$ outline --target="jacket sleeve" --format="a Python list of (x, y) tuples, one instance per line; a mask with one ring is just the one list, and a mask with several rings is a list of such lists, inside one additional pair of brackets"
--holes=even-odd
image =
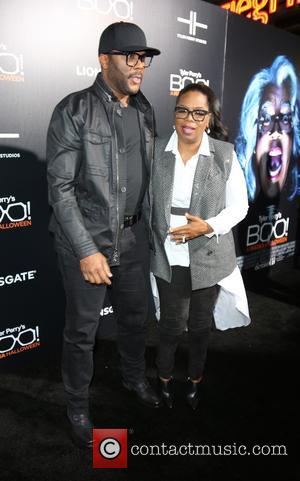
[(81, 259), (97, 252), (98, 249), (92, 237), (84, 225), (84, 221), (77, 202), (76, 195), (76, 186), (82, 160), (82, 149), (80, 133), (80, 119), (73, 115), (67, 105), (62, 101), (54, 110), (49, 126), (47, 138), (47, 173), (49, 202), (53, 209), (54, 215), (64, 234), (78, 258)]

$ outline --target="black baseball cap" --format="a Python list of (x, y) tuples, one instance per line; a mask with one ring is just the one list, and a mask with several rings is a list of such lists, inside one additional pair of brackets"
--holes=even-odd
[(114, 50), (129, 52), (143, 51), (147, 52), (150, 56), (159, 55), (161, 52), (157, 49), (147, 46), (147, 43), (145, 35), (142, 29), (135, 24), (127, 22), (117, 22), (112, 24), (111, 24), (102, 32), (99, 43), (98, 54), (104, 53), (108, 53)]

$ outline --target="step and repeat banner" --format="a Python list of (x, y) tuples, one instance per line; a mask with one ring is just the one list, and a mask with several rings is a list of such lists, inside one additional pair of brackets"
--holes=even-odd
[[(196, 0), (151, 0), (51, 0), (29, 0), (25, 2), (0, 0), (0, 88), (1, 104), (0, 127), (0, 162), (1, 166), (0, 189), (0, 290), (2, 313), (0, 321), (0, 365), (29, 363), (45, 355), (49, 358), (59, 352), (64, 319), (64, 296), (52, 243), (47, 227), (50, 213), (47, 200), (45, 149), (47, 128), (54, 107), (68, 93), (85, 88), (92, 83), (99, 69), (97, 53), (100, 34), (109, 23), (122, 20), (138, 23), (146, 32), (148, 43), (160, 49), (162, 53), (146, 72), (142, 90), (155, 107), (158, 135), (171, 134), (173, 127), (172, 115), (176, 96), (181, 88), (191, 82), (203, 82), (213, 88), (223, 104), (224, 119), (230, 130), (230, 140), (235, 143), (239, 159), (247, 179), (250, 207), (248, 216), (236, 234), (239, 265), (244, 269), (260, 269), (293, 257), (295, 252), (299, 157), (299, 94), (298, 79), (300, 67), (296, 54), (299, 49), (299, 40), (281, 31), (243, 19), (215, 6)], [(99, 336), (112, 335), (114, 328), (112, 309), (108, 298), (100, 314)], [(279, 133), (276, 140), (269, 141), (270, 134), (274, 129)]]

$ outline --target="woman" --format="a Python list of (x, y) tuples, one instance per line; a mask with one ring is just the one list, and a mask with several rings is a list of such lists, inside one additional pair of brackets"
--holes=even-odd
[[(248, 208), (246, 184), (232, 145), (216, 138), (224, 138), (226, 134), (220, 120), (219, 102), (210, 88), (202, 84), (190, 84), (180, 91), (176, 104), (174, 116), (175, 130), (170, 139), (162, 139), (157, 142), (153, 172), (152, 189), (153, 209), (152, 213), (154, 249), (152, 259), (152, 271), (156, 278), (160, 301), (159, 341), (157, 359), (158, 372), (161, 394), (168, 408), (173, 406), (172, 379), (176, 349), (183, 331), (188, 327), (188, 382), (186, 399), (195, 410), (200, 400), (200, 391), (208, 345), (213, 313), (218, 295), (222, 293), (222, 299), (228, 313), (228, 299), (234, 299), (232, 325), (220, 325), (220, 329), (249, 324), (249, 316), (243, 283), (236, 262), (234, 243), (231, 228), (244, 218)], [(219, 312), (222, 322), (224, 311), (221, 305)], [(223, 294), (230, 292), (227, 301)], [(236, 303), (243, 305), (237, 310)]]

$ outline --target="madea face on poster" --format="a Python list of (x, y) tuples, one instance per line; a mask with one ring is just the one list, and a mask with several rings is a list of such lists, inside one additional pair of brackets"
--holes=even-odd
[(242, 229), (244, 241), (243, 252), (244, 256), (239, 263), (245, 268), (259, 269), (273, 265), (277, 262), (295, 254), (295, 248), (296, 228), (294, 219), (297, 214), (297, 199), (300, 195), (300, 126), (299, 77), (292, 62), (287, 56), (279, 55), (274, 58), (272, 63), (254, 74), (245, 93), (241, 108), (239, 129), (235, 144), (238, 159), (245, 175), (247, 186), (249, 205), (249, 212)]

